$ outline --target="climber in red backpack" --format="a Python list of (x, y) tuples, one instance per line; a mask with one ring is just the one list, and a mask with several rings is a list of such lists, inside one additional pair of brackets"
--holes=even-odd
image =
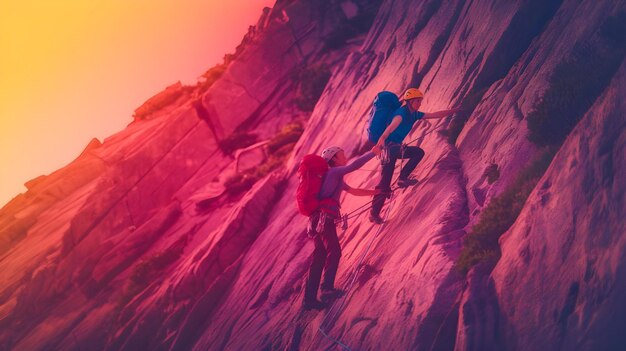
[[(343, 295), (343, 291), (334, 288), (334, 282), (341, 254), (341, 250), (336, 230), (336, 221), (340, 216), (340, 197), (343, 190), (355, 196), (371, 196), (381, 193), (381, 190), (356, 189), (349, 186), (343, 181), (344, 175), (357, 170), (374, 157), (375, 153), (371, 151), (366, 153), (349, 163), (343, 150), (337, 146), (333, 146), (324, 150), (321, 157), (314, 155), (308, 155), (304, 157), (299, 169), (300, 181), (297, 194), (298, 204), (301, 213), (310, 216), (310, 221), (308, 231), (315, 244), (313, 259), (306, 284), (303, 305), (304, 309), (323, 309), (328, 301)], [(324, 276), (321, 286), (321, 302), (317, 298), (318, 289), (321, 279), (322, 271), (324, 271)]]
[[(400, 102), (395, 94), (388, 92), (379, 93), (375, 101), (370, 121), (369, 140), (376, 144), (372, 150), (378, 153), (383, 152), (387, 157), (381, 158), (382, 169), (380, 181), (376, 188), (383, 192), (374, 196), (369, 221), (379, 224), (383, 223), (380, 213), (386, 199), (391, 190), (391, 182), (397, 158), (410, 159), (401, 170), (397, 181), (398, 187), (403, 188), (416, 184), (417, 180), (409, 176), (424, 156), (424, 151), (416, 146), (403, 146), (402, 142), (412, 129), (415, 123), (421, 119), (436, 119), (445, 117), (462, 110), (458, 108), (429, 113), (419, 111), (424, 96), (422, 92), (415, 88), (410, 88), (405, 91), (402, 98), (403, 102), (400, 106)], [(392, 110), (399, 105), (398, 109)], [(394, 111), (389, 113), (386, 111)]]

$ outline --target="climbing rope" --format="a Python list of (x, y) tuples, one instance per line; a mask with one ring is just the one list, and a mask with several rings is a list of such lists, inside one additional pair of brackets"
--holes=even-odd
[[(441, 125), (441, 126), (435, 128), (406, 143), (403, 143), (403, 145), (408, 146), (414, 142), (425, 137), (426, 136), (434, 132), (435, 131), (442, 129), (445, 125)], [(369, 172), (374, 172), (378, 170), (379, 169), (365, 169), (361, 168), (354, 171)], [(394, 169), (396, 169), (400, 166), (395, 164)]]
[[(396, 196), (394, 196), (395, 192), (399, 187), (392, 187), (398, 182), (399, 175), (392, 184), (391, 195), (390, 201), (385, 211), (384, 219), (383, 223), (369, 241), (368, 245), (359, 258), (357, 262), (356, 268), (349, 279), (349, 283), (342, 298), (338, 308), (334, 308), (338, 305), (335, 302), (320, 324), (316, 333), (313, 337), (314, 339), (318, 332), (322, 334), (325, 338), (336, 344), (345, 350), (351, 351), (350, 347), (338, 339), (331, 336), (324, 330), (325, 324), (328, 320), (335, 318), (345, 305), (349, 293), (352, 289), (356, 281), (360, 269), (376, 238), (380, 235), (395, 204)], [(343, 236), (347, 228), (347, 219), (353, 218), (370, 209), (374, 199), (363, 205), (338, 219), (339, 222), (343, 222)], [(407, 146), (433, 132), (442, 128), (440, 127), (429, 131), (401, 146), (400, 169), (404, 167), (404, 153)], [(312, 342), (307, 349), (308, 350), (312, 346)], [(374, 170), (362, 170), (365, 171), (376, 171)], [(397, 167), (395, 165), (394, 172)], [(439, 329), (438, 334), (441, 333)]]
[[(444, 125), (437, 127), (406, 143), (403, 143), (401, 149), (401, 163), (394, 166), (394, 174), (396, 169), (400, 168), (401, 169), (403, 165), (405, 147), (407, 147), (414, 142), (425, 137), (426, 135), (430, 134), (435, 131), (441, 129)], [(359, 215), (371, 207), (371, 206), (354, 215), (353, 214), (358, 211), (364, 207), (372, 204), (373, 200), (368, 202), (349, 213), (342, 216), (343, 217), (348, 216), (345, 218), (341, 218), (337, 219), (335, 223), (337, 224), (345, 221), (345, 220), (353, 218)], [(372, 172), (377, 171), (377, 169), (371, 170), (373, 169), (358, 169), (355, 171), (365, 171)], [(392, 192), (400, 187), (397, 187), (391, 190)]]
[[(338, 312), (342, 310), (345, 304), (348, 294), (352, 289), (356, 281), (357, 276), (365, 258), (369, 252), (374, 241), (378, 237), (386, 223), (391, 210), (394, 206), (396, 198), (393, 193), (398, 189), (397, 187), (391, 191), (391, 198), (389, 204), (385, 210), (384, 221), (370, 240), (365, 250), (361, 255), (347, 287), (344, 295), (341, 299), (341, 303), (338, 308), (335, 309), (336, 304), (333, 304), (331, 308), (318, 327), (318, 332), (321, 332), (324, 337), (346, 350), (351, 351), (351, 349), (345, 344), (339, 340), (330, 336), (327, 332), (323, 330), (324, 325), (330, 316), (335, 317)], [(403, 168), (405, 146), (401, 147), (400, 168)], [(400, 176), (392, 183), (392, 186), (396, 184)], [(342, 236), (345, 235), (345, 227)]]
[[(339, 218), (335, 219), (335, 224), (339, 224), (342, 223), (342, 229), (346, 230), (347, 224), (347, 220), (358, 216), (369, 209), (370, 209), (373, 203), (374, 199), (372, 199), (354, 210), (346, 214), (344, 214)], [(401, 161), (399, 165), (394, 165), (394, 174), (396, 169), (400, 168), (401, 169), (403, 168), (404, 158), (405, 154), (404, 153), (409, 144), (413, 142), (418, 139), (415, 139), (408, 143), (401, 145), (401, 155), (400, 159)], [(401, 187), (396, 187), (391, 189), (390, 194), (396, 190)], [(399, 178), (399, 176), (392, 184), (392, 186), (396, 184)]]
[(435, 131), (442, 129), (445, 125), (445, 124), (440, 125), (442, 126), (436, 127), (434, 129), (427, 132), (412, 140), (406, 143), (406, 145), (408, 145), (418, 140), (423, 138), (428, 135), (434, 132)]
[[(379, 170), (377, 169), (367, 169), (359, 168), (361, 169), (357, 169), (353, 171), (371, 172), (376, 172)], [(396, 165), (395, 167), (394, 165), (394, 170), (398, 168), (398, 165)]]
[[(357, 217), (361, 214), (370, 209), (371, 209), (374, 200), (373, 199), (369, 201), (350, 212), (346, 214), (344, 214), (340, 217), (334, 220), (335, 225), (336, 224), (341, 224), (345, 226), (348, 219), (351, 219)], [(391, 191), (387, 194), (391, 194), (396, 190), (401, 188), (399, 187), (395, 187), (391, 189)], [(341, 227), (345, 230), (347, 228)]]
[[(361, 255), (358, 261), (349, 283), (341, 300), (339, 307), (335, 308), (336, 304), (333, 304), (329, 312), (322, 321), (318, 329), (326, 338), (337, 344), (346, 350), (351, 351), (350, 348), (339, 340), (329, 335), (323, 328), (327, 320), (337, 317), (338, 312), (342, 310), (346, 302), (348, 294), (352, 289), (356, 281), (360, 269), (364, 260), (371, 248), (373, 243), (382, 231), (385, 224), (383, 223), (369, 241), (368, 245), (365, 250)], [(389, 205), (385, 211), (384, 221), (386, 222), (393, 206), (394, 206), (396, 197), (392, 193), (392, 197)]]

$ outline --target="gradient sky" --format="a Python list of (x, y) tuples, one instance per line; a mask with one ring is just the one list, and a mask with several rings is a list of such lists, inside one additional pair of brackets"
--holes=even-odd
[(186, 84), (195, 84), (197, 77), (221, 60), (224, 54), (233, 52), (250, 25), (256, 24), (264, 6), (272, 6), (275, 0), (231, 0), (227, 1), (191, 0), (0, 0), (0, 207), (25, 189), (23, 183), (40, 175), (51, 173), (76, 158), (94, 136), (102, 140), (122, 129), (132, 121), (132, 112), (150, 97), (179, 80)]

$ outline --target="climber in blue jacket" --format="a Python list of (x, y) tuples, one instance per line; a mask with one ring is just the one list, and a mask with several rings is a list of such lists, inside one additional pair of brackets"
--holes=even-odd
[(387, 197), (391, 190), (391, 182), (397, 158), (410, 159), (401, 170), (397, 183), (400, 188), (408, 187), (417, 183), (416, 179), (409, 177), (411, 173), (424, 156), (424, 151), (416, 146), (406, 146), (402, 149), (402, 142), (410, 132), (417, 121), (423, 119), (437, 119), (446, 117), (462, 110), (458, 108), (429, 113), (419, 111), (424, 96), (422, 92), (415, 88), (408, 88), (403, 95), (404, 103), (393, 113), (391, 121), (372, 150), (380, 153), (384, 148), (388, 158), (383, 158), (380, 183), (375, 187), (383, 192), (374, 196), (369, 218), (371, 222), (379, 224), (383, 223), (380, 213)]

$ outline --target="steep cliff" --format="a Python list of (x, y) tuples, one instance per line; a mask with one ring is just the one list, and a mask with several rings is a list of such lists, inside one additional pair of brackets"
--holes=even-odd
[[(0, 213), (0, 343), (6, 350), (141, 350), (311, 350), (344, 348), (358, 350), (619, 349), (626, 341), (619, 331), (624, 322), (623, 245), (624, 182), (619, 176), (624, 157), (624, 33), (612, 23), (623, 20), (626, 2), (530, 1), (508, 2), (474, 1), (288, 1), (278, 1), (251, 29), (236, 52), (195, 87), (178, 87), (173, 98), (167, 90), (141, 108), (141, 114), (124, 130), (102, 142), (92, 142), (77, 160), (55, 173), (29, 182), (28, 191), (7, 204)], [(381, 90), (401, 91), (408, 86), (419, 86), (426, 94), (422, 109), (429, 112), (462, 105), (465, 110), (451, 118), (418, 123), (407, 139), (427, 152), (413, 174), (421, 181), (412, 188), (395, 191), (386, 208), (384, 226), (371, 224), (360, 209), (369, 199), (344, 196), (342, 212), (353, 213), (347, 229), (338, 231), (343, 252), (336, 283), (348, 293), (324, 312), (301, 310), (302, 286), (309, 268), (313, 245), (304, 232), (307, 219), (297, 213), (293, 199), (298, 180), (294, 172), (302, 156), (337, 144), (354, 156), (364, 148), (367, 117), (374, 95)], [(550, 102), (560, 72), (590, 47), (609, 51), (594, 62), (604, 68), (595, 80), (597, 88), (583, 91), (588, 102), (573, 121), (574, 131), (562, 142), (551, 144), (556, 155), (527, 198), (520, 198), (520, 212), (501, 233), (500, 246), (465, 276), (456, 264), (464, 245), (499, 197), (509, 192), (532, 160), (545, 151), (540, 143), (529, 141), (528, 120)], [(379, 163), (375, 160), (345, 178), (350, 186), (372, 188), (379, 180)], [(270, 154), (254, 151), (242, 171), (240, 152), (232, 153), (232, 144), (249, 145), (265, 140)]]
[(624, 188), (616, 176), (623, 172), (625, 134), (624, 103), (621, 91), (626, 81), (626, 66), (622, 65), (620, 71), (566, 141), (530, 198), (515, 224), (502, 239), (503, 256), (492, 275), (502, 314), (503, 337), (512, 348), (526, 349), (621, 349), (625, 343), (622, 329), (626, 308), (623, 297), (626, 289), (623, 282), (625, 222), (622, 218), (625, 196)]

